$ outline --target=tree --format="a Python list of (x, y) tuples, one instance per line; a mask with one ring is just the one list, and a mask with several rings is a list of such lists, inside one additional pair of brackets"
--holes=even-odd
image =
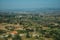
[(6, 31), (4, 30), (0, 30), (0, 34), (6, 33)]
[(13, 26), (7, 26), (5, 27), (6, 29), (11, 31), (15, 29), (15, 27)]

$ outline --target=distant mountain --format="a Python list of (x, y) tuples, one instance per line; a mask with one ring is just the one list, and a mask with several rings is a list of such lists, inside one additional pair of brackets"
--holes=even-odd
[(60, 8), (34, 8), (30, 9), (28, 8), (26, 9), (10, 9), (0, 10), (1, 11), (13, 11), (11, 12), (16, 11), (18, 12), (19, 11), (28, 11), (26, 12), (31, 11), (60, 11)]
[(53, 14), (59, 14), (60, 16), (60, 8), (33, 8), (31, 9), (12, 9), (0, 10), (0, 12), (11, 13), (9, 14), (14, 13), (12, 14), (17, 13), (28, 13), (26, 14), (32, 13), (37, 14), (35, 13), (44, 14), (50, 14), (48, 15)]

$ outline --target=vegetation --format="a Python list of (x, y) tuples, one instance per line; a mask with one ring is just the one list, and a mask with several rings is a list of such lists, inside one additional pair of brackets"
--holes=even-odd
[[(16, 40), (37, 40), (35, 39), (40, 40), (47, 40), (45, 39), (50, 40), (60, 40), (59, 36), (60, 38), (60, 16), (54, 15), (47, 15), (33, 14), (35, 15), (31, 14), (23, 14), (9, 15), (10, 14), (6, 15), (1, 15), (0, 13), (0, 26), (3, 28), (0, 29), (0, 38), (3, 39), (5, 38), (1, 38), (1, 35), (2, 37), (5, 33), (5, 36), (8, 35), (7, 38), (7, 40), (9, 39)], [(15, 37), (12, 37), (13, 36)]]

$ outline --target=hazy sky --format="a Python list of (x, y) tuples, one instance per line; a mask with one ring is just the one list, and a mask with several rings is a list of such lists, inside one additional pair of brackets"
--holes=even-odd
[(60, 8), (60, 0), (0, 0), (0, 9), (15, 9), (28, 8)]

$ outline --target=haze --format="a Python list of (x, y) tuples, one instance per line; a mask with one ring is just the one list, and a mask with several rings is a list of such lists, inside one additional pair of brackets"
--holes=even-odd
[(7, 9), (20, 9), (33, 8), (60, 8), (60, 0), (0, 0), (0, 10), (4, 9), (2, 10)]

